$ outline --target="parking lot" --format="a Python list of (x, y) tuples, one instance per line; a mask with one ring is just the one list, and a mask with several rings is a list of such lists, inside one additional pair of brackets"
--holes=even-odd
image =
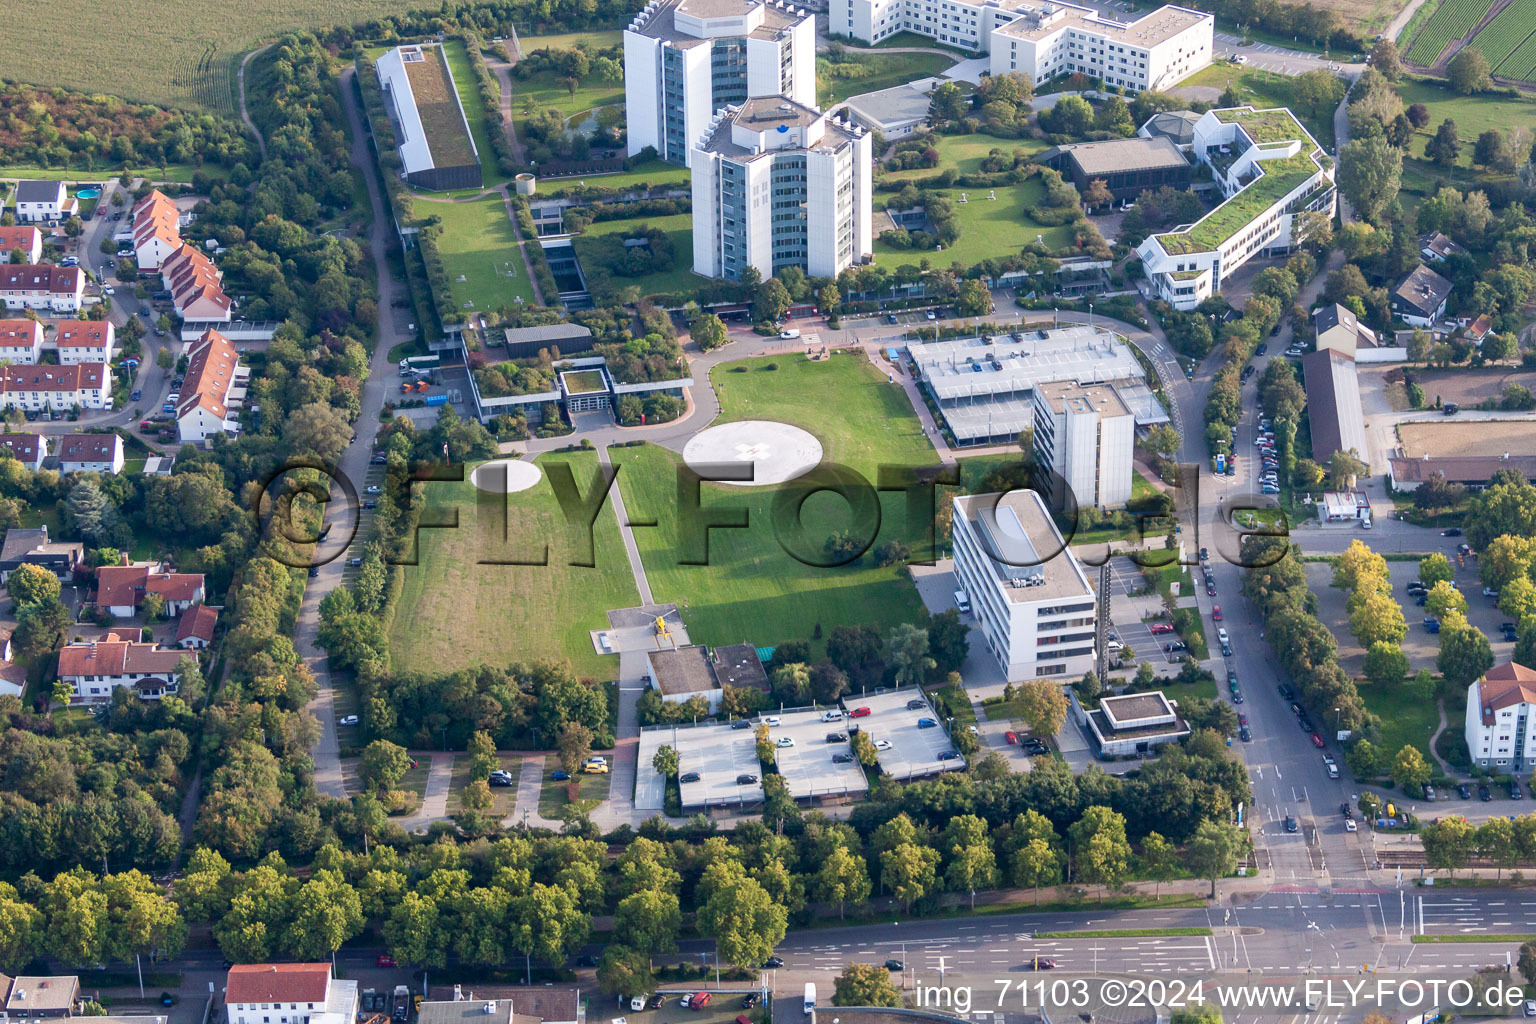
[[(645, 730), (642, 734), (637, 769), (640, 775), (655, 774), (650, 765), (656, 749), (664, 743), (672, 745), (679, 755), (679, 778), (696, 772), (699, 781), (680, 782), (681, 805), (686, 814), (711, 807), (735, 807), (762, 801), (761, 767), (756, 757), (754, 732), (749, 729), (734, 729), (725, 724), (708, 724), (694, 727), (679, 726)], [(760, 781), (743, 785), (735, 781), (741, 775), (751, 775)], [(640, 781), (637, 785), (637, 795), (648, 784)]]
[[(918, 688), (914, 687), (844, 699), (849, 709), (868, 707), (871, 713), (854, 721), (878, 743), (883, 740), (891, 745), (877, 752), (882, 773), (902, 781), (966, 767), (963, 755), (941, 761), (939, 755), (954, 749), (939, 717)], [(919, 728), (918, 721), (925, 718), (939, 721), (937, 727)], [(913, 700), (923, 700), (922, 709), (909, 709), (906, 704)]]
[(852, 754), (848, 741), (833, 743), (826, 741), (829, 733), (847, 734), (848, 721), (844, 720), (828, 722), (822, 720), (824, 709), (782, 713), (774, 716), (781, 724), (770, 727), (770, 738), (776, 743), (784, 737), (793, 740), (794, 746), (775, 748), (779, 773), (784, 777), (792, 796), (797, 799), (824, 797), (852, 797), (866, 795), (870, 786), (863, 769), (856, 760), (841, 764), (832, 762), (833, 754)]
[(1111, 590), (1111, 623), (1114, 634), (1130, 651), (1130, 656), (1121, 655), (1122, 669), (1133, 672), (1139, 661), (1148, 660), (1156, 663), (1169, 658), (1162, 650), (1163, 644), (1178, 638), (1172, 634), (1156, 635), (1150, 628), (1152, 622), (1168, 622), (1160, 596), (1154, 591), (1150, 591), (1138, 567), (1127, 558), (1117, 557), (1110, 560)]

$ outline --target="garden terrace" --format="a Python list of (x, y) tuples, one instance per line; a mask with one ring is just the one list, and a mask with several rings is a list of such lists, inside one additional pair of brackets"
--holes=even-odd
[(474, 370), (476, 383), (483, 398), (491, 398), (545, 393), (555, 391), (555, 376), (553, 370), (544, 367), (519, 365), (515, 363), (503, 363)]
[(572, 394), (583, 394), (607, 390), (601, 372), (595, 371), (574, 371), (563, 375), (567, 391)]
[(440, 49), (434, 46), (421, 46), (422, 60), (404, 63), (434, 166), (443, 167), (477, 164), (478, 159), (471, 144), (456, 94)]
[(1261, 145), (1287, 143), (1300, 139), (1309, 139), (1306, 131), (1288, 110), (1276, 108), (1257, 110), (1246, 108), (1232, 108), (1213, 111), (1218, 120), (1225, 124), (1235, 124), (1240, 126), (1254, 142)]
[(1320, 169), (1320, 162), (1307, 153), (1284, 159), (1264, 161), (1260, 164), (1265, 173), (1212, 211), (1186, 231), (1156, 236), (1159, 242), (1170, 255), (1179, 255), (1215, 251), (1227, 240), (1305, 182)]

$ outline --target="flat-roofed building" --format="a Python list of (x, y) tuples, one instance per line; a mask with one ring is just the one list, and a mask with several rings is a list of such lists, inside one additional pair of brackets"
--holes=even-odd
[(981, 626), (987, 647), (1004, 668), (1008, 681), (1043, 678), (1077, 679), (1096, 666), (1094, 643), (1097, 602), (1090, 582), (1058, 531), (1041, 496), (1032, 490), (955, 497), (952, 532), (955, 576)]
[(1155, 190), (1164, 186), (1185, 189), (1192, 179), (1192, 164), (1172, 141), (1162, 136), (1152, 138), (1137, 138), (1066, 144), (1044, 151), (1037, 159), (1061, 172), (1083, 193), (1094, 180), (1102, 180), (1115, 200), (1135, 199), (1143, 190)]
[(1163, 744), (1178, 741), (1191, 734), (1191, 727), (1179, 717), (1176, 705), (1160, 691), (1102, 697), (1098, 709), (1087, 712), (1087, 722), (1101, 757), (1131, 756), (1148, 753)]
[(932, 79), (854, 96), (846, 100), (846, 107), (852, 120), (861, 126), (880, 133), (883, 138), (889, 141), (926, 131), (929, 126), (928, 116), (932, 100), (932, 92), (939, 80)]
[(691, 645), (678, 648), (647, 651), (648, 680), (664, 701), (681, 704), (696, 696), (702, 696), (709, 703), (709, 714), (717, 713), (723, 693), (706, 649), (702, 646)]
[(10, 980), (10, 990), (4, 1004), (7, 1017), (18, 1022), (39, 1019), (73, 1017), (79, 990), (78, 976), (18, 976)]
[(1131, 498), (1136, 418), (1112, 385), (1084, 385), (1068, 381), (1043, 384), (1035, 389), (1036, 415), (1034, 429), (1035, 450), (1041, 463), (1053, 470), (1057, 493), (1052, 496), (1057, 508), (1082, 507), (1119, 508)]

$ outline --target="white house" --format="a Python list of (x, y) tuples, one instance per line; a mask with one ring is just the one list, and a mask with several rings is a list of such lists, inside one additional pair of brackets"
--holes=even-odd
[(42, 250), (42, 233), (36, 226), (28, 224), (19, 224), (11, 226), (0, 226), (0, 264), (12, 262), (11, 255), (13, 251), (20, 250), (23, 257), (19, 262), (36, 264), (40, 259)]
[(679, 164), (690, 163), (692, 150), (718, 110), (759, 97), (781, 96), (807, 107), (816, 107), (814, 14), (779, 0), (654, 0), (641, 11), (623, 33), (628, 154), (633, 155), (653, 146), (663, 159)]
[(237, 352), (229, 341), (216, 330), (210, 329), (190, 348), (190, 357), (176, 414), (180, 441), (184, 443), (200, 443), (217, 434), (233, 434), (239, 431), (238, 423), (232, 416), (232, 407), (239, 400), (237, 382), (248, 378), (248, 371), (239, 365)]
[(353, 1024), (357, 1005), (357, 981), (332, 978), (330, 963), (287, 963), (283, 964), (236, 964), (228, 968), (224, 996), (228, 1024)]
[(163, 287), (172, 293), (172, 303), (176, 313), (187, 321), (205, 321), (228, 322), (232, 317), (232, 302), (222, 288), (222, 274), (207, 255), (192, 245), (184, 243), (161, 265)]
[(157, 270), (166, 257), (182, 245), (180, 234), (180, 211), (172, 200), (156, 189), (149, 194), (133, 208), (131, 229), (136, 263), (140, 270)]
[(41, 467), (43, 461), (49, 454), (49, 440), (47, 435), (27, 433), (0, 433), (0, 446), (9, 450), (10, 454), (29, 469), (35, 471)]
[(692, 151), (694, 272), (709, 277), (739, 281), (745, 268), (754, 267), (766, 279), (785, 266), (799, 267), (812, 277), (834, 277), (872, 252), (872, 140), (869, 131), (782, 96), (750, 99), (719, 114)]
[(166, 615), (179, 615), (206, 599), (204, 574), (171, 572), (161, 566), (137, 564), (98, 567), (95, 572), (97, 587), (95, 603), (114, 617), (125, 618), (135, 615), (145, 596), (151, 593), (157, 594), (163, 599)]
[(6, 309), (13, 310), (29, 309), (57, 314), (72, 314), (80, 311), (84, 290), (84, 274), (79, 267), (58, 267), (47, 264), (0, 264), (0, 296)]
[(13, 363), (30, 365), (38, 362), (43, 343), (43, 331), (41, 323), (35, 320), (19, 319), (0, 320), (0, 359)]
[(1428, 328), (1444, 317), (1448, 298), (1453, 288), (1451, 282), (1428, 267), (1421, 265), (1413, 270), (1390, 295), (1390, 310), (1410, 326)]
[[(1114, 387), (1101, 384), (1085, 385), (1067, 381), (1042, 384), (1035, 389), (1035, 449), (1042, 465), (1052, 468), (1061, 487), (1068, 489), (1075, 507), (1119, 508), (1131, 499), (1135, 435), (1135, 416)], [(1054, 496), (1059, 508), (1069, 508), (1065, 493)]]
[(1469, 685), (1464, 728), (1470, 757), (1474, 764), (1497, 773), (1519, 773), (1536, 766), (1536, 670), (1514, 662), (1508, 662), (1490, 669), (1482, 678)]
[(15, 408), (27, 411), (86, 409), (112, 409), (112, 379), (109, 367), (103, 363), (80, 363), (72, 365), (6, 365), (0, 371), (0, 409)]
[(1094, 643), (1097, 608), (1095, 594), (1077, 559), (1069, 552), (1038, 491), (1019, 491), (961, 496), (954, 499), (953, 522), (954, 573), (957, 587), (968, 596), (988, 649), (1004, 668), (1009, 681), (1047, 677), (1075, 680), (1096, 666)]
[(123, 440), (117, 433), (66, 434), (59, 439), (56, 450), (59, 461), (61, 473), (95, 472), (116, 475), (122, 471), (125, 462)]
[(183, 648), (200, 650), (205, 649), (212, 644), (218, 619), (218, 612), (205, 604), (197, 604), (187, 610), (180, 616), (175, 644)]
[(57, 676), (72, 687), (71, 702), (102, 702), (110, 700), (113, 689), (132, 686), (142, 699), (157, 699), (177, 692), (179, 681), (177, 665), (185, 651), (159, 648), (155, 644), (125, 640), (115, 633), (108, 633), (104, 639), (70, 644), (59, 650)]
[(1196, 223), (1180, 230), (1149, 236), (1136, 250), (1155, 296), (1182, 310), (1191, 310), (1221, 289), (1227, 277), (1254, 257), (1288, 253), (1301, 241), (1293, 231), (1296, 216), (1305, 212), (1333, 213), (1336, 203), (1334, 162), (1286, 108), (1256, 109), (1246, 106), (1208, 111), (1194, 124), (1191, 154), (1209, 169), (1226, 200)]
[(43, 342), (45, 348), (51, 347), (58, 351), (60, 365), (70, 365), (89, 362), (98, 363), (111, 363), (115, 348), (115, 327), (109, 319), (87, 320), (66, 319), (55, 322), (52, 340)]
[(79, 204), (75, 198), (68, 195), (66, 185), (63, 181), (48, 181), (22, 180), (17, 183), (14, 194), (16, 220), (21, 223), (58, 222), (78, 213)]

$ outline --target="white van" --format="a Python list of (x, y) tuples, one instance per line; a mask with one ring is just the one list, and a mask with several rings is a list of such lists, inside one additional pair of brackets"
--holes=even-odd
[(845, 718), (844, 711), (837, 709), (825, 711), (821, 717), (821, 721), (826, 722), (836, 722), (841, 721)]
[(814, 983), (806, 983), (804, 990), (804, 998), (803, 1011), (806, 1016), (810, 1015), (815, 1011), (816, 995), (816, 989)]
[(962, 590), (955, 590), (954, 595), (957, 608), (963, 614), (969, 614), (971, 609), (968, 595)]
[(779, 336), (782, 339), (789, 340), (801, 338), (801, 330), (792, 328), (782, 332)]

